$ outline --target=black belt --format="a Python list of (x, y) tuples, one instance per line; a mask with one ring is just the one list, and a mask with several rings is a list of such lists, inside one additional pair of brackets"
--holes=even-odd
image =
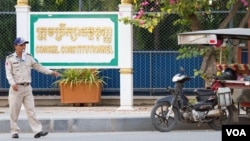
[(16, 83), (19, 85), (27, 86), (31, 83), (26, 82), (24, 83)]

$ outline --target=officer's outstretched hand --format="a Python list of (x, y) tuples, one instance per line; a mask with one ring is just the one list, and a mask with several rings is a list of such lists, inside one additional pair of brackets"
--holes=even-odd
[(53, 76), (58, 77), (61, 75), (56, 71), (53, 71), (52, 74)]

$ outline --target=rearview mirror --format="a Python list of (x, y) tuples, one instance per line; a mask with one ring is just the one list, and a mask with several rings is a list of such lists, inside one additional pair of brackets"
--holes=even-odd
[(181, 71), (182, 73), (186, 71), (185, 70), (181, 65), (180, 69), (180, 73)]

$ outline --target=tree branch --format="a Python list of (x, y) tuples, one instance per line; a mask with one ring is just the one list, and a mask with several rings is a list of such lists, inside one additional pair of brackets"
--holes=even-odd
[(241, 2), (242, 1), (238, 0), (234, 5), (232, 9), (231, 11), (230, 9), (230, 13), (228, 15), (220, 25), (219, 28), (220, 29), (226, 28), (228, 24), (237, 12), (241, 4)]
[[(250, 8), (249, 6), (247, 12), (241, 21), (239, 25), (239, 28), (244, 28), (245, 26), (248, 22), (250, 15)], [(233, 59), (232, 57), (233, 60), (231, 61), (236, 62), (238, 61), (238, 55), (237, 57), (238, 53), (238, 46), (233, 46), (233, 50), (232, 53)], [(236, 39), (233, 40), (233, 45), (238, 45), (240, 42), (240, 40)]]

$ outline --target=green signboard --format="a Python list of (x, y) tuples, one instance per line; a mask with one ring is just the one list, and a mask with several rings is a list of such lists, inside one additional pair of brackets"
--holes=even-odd
[(41, 63), (45, 66), (52, 68), (118, 68), (118, 14), (116, 13), (102, 12), (92, 13), (84, 13), (80, 12), (70, 13), (65, 12), (61, 13), (56, 12), (42, 13), (31, 12), (30, 17), (30, 53)]

